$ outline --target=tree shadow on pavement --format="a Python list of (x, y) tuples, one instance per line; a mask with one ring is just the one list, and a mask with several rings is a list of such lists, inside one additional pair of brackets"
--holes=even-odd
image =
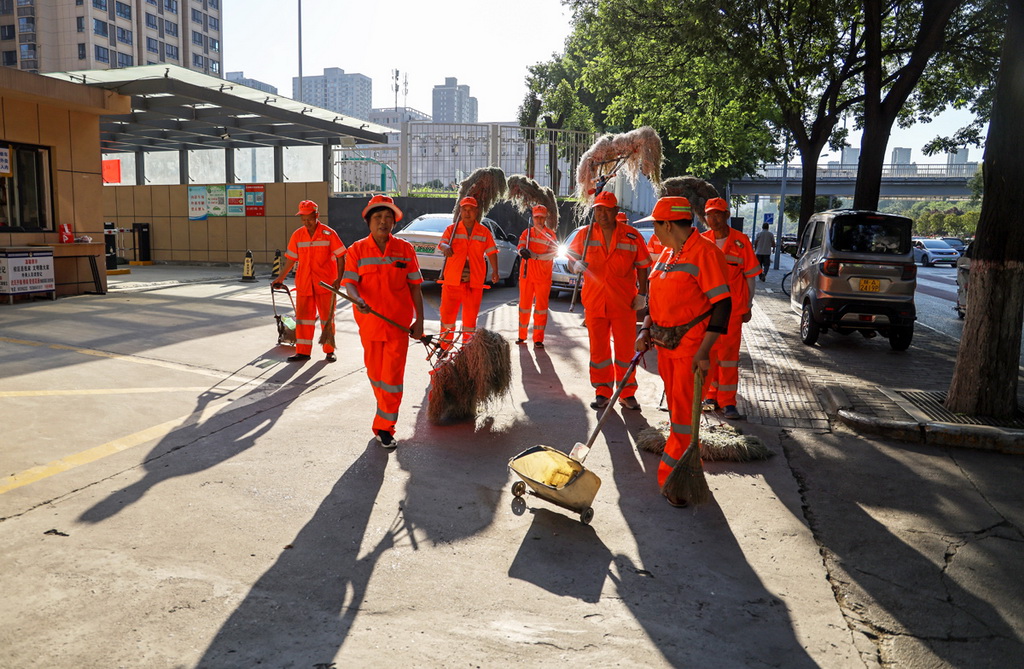
[(375, 545), (361, 556), (370, 518), (385, 476), (389, 455), (373, 440), (340, 478), (314, 514), (276, 561), (253, 585), (245, 598), (230, 615), (207, 648), (197, 667), (285, 667), (330, 666), (350, 633), (363, 603), (371, 576), (380, 557), (393, 546), (402, 526), (398, 517)]
[[(262, 383), (218, 407), (213, 415), (204, 418), (203, 413), (232, 393), (232, 389), (220, 388), (232, 378), (234, 373), (199, 395), (195, 408), (185, 419), (183, 425), (174, 429), (157, 442), (143, 461), (144, 477), (128, 486), (112, 493), (82, 513), (79, 520), (88, 523), (97, 523), (112, 517), (139, 500), (153, 487), (172, 478), (186, 476), (212, 468), (238, 455), (254, 445), (260, 437), (268, 432), (287, 407), (317, 380), (324, 367), (324, 362), (299, 368), (293, 365), (284, 365)], [(164, 459), (166, 455), (185, 448), (189, 449), (186, 457)], [(258, 425), (253, 427), (253, 416), (257, 416)]]
[[(966, 453), (901, 444), (895, 448), (881, 441), (832, 434), (807, 437), (797, 433), (783, 440), (788, 459), (802, 485), (807, 518), (822, 549), (833, 585), (838, 590), (849, 625), (876, 641), (883, 664), (897, 666), (912, 664), (935, 666), (1011, 666), (1019, 664), (1024, 645), (1024, 583), (1019, 576), (1024, 567), (1024, 533), (986, 497), (1011, 486), (1018, 490), (1023, 467), (1017, 458), (994, 453)], [(974, 475), (967, 475), (958, 460), (970, 460), (975, 467)], [(981, 484), (988, 477), (991, 487)]]

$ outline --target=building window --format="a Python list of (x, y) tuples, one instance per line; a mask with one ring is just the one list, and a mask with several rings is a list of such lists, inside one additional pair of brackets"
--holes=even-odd
[(211, 73), (216, 74), (220, 74), (220, 66), (219, 62), (211, 59), (209, 62), (209, 66)]
[(117, 55), (117, 66), (121, 68), (133, 66), (134, 62), (132, 55), (118, 52)]
[(119, 27), (117, 27), (116, 30), (117, 36), (117, 40), (121, 42), (129, 45), (133, 44), (133, 32), (129, 30)]
[(178, 8), (178, 4), (177, 0), (165, 0), (164, 5), (166, 10), (177, 14)]
[(84, 17), (76, 17), (76, 30), (80, 33), (85, 31), (85, 21)]
[(219, 19), (213, 17), (209, 17), (209, 30), (215, 30), (219, 31)]
[(157, 17), (154, 15), (146, 12), (146, 25), (148, 28), (157, 29), (158, 27)]
[(153, 38), (147, 37), (146, 40), (146, 47), (148, 52), (155, 53), (159, 53), (159, 41)]
[(193, 8), (191, 11), (191, 17), (193, 22), (201, 24), (203, 23), (203, 14), (200, 10)]
[(205, 68), (205, 59), (202, 55), (198, 54), (193, 54), (193, 66), (200, 68)]
[(50, 189), (51, 182), (49, 149), (39, 146), (14, 143), (5, 143), (5, 148), (9, 147), (10, 176), (0, 177), (0, 230), (35, 232), (52, 230), (52, 200)]
[(20, 44), (19, 46), (20, 56), (22, 60), (36, 59), (36, 48), (35, 44)]
[(2, 51), (2, 64), (5, 66), (17, 66), (17, 51), (13, 50), (9, 51)]
[(173, 60), (179, 60), (179, 47), (167, 44), (165, 46), (165, 58)]
[(22, 17), (18, 19), (19, 25), (19, 32), (24, 34), (25, 33), (35, 33), (35, 19), (32, 17)]
[(211, 51), (218, 52), (220, 51), (220, 44), (219, 39), (209, 38), (209, 47)]
[(204, 37), (202, 33), (193, 30), (192, 35), (192, 43), (198, 45), (202, 46), (204, 42), (203, 37)]
[(11, 25), (6, 25), (0, 26), (0, 40), (9, 40), (14, 39), (16, 35), (15, 27), (12, 23)]
[(94, 33), (105, 37), (109, 36), (108, 24), (105, 22), (98, 19), (94, 19)]
[(215, 9), (219, 9), (219, 0), (209, 0), (208, 4), (210, 8)]
[(76, 6), (81, 6), (85, 3), (84, 2), (83, 0), (76, 0)]
[(102, 10), (108, 10), (108, 0), (92, 0), (93, 7)]
[(95, 58), (98, 62), (109, 63), (109, 49), (98, 45), (95, 45)]
[(78, 59), (83, 61), (86, 57), (86, 43), (78, 43)]
[(158, 5), (158, 4), (157, 0), (146, 0), (148, 4), (154, 5), (154, 6)]
[(164, 20), (164, 30), (167, 35), (176, 36), (178, 35), (178, 25), (177, 23)]
[(115, 2), (115, 11), (117, 16), (128, 19), (132, 19), (132, 10), (131, 6), (125, 3), (121, 2)]
[(0, 0), (0, 15), (6, 15), (14, 13), (13, 0)]

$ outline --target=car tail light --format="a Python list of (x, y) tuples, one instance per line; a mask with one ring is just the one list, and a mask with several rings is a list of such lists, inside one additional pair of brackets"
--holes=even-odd
[(917, 270), (917, 264), (912, 263), (902, 265), (902, 273), (901, 278), (904, 280), (910, 280), (916, 278)]
[(829, 276), (839, 276), (840, 263), (838, 260), (830, 259), (821, 264), (821, 273)]

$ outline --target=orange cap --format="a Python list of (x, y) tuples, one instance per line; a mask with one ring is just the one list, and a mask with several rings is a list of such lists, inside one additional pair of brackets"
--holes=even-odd
[(301, 215), (306, 215), (318, 213), (318, 205), (313, 201), (309, 200), (300, 201), (298, 212), (294, 215), (298, 216)]
[(596, 207), (601, 206), (611, 208), (617, 208), (617, 200), (614, 194), (609, 191), (603, 191), (595, 197), (593, 206)]
[(623, 223), (624, 223), (628, 222), (628, 218), (625, 212), (619, 212), (616, 216), (616, 222)]
[(462, 199), (459, 204), (461, 208), (461, 206), (468, 206), (479, 207), (478, 202), (476, 198), (471, 196), (467, 196)]
[(660, 221), (693, 220), (692, 212), (689, 200), (687, 198), (679, 196), (667, 196), (659, 199), (656, 204), (651, 215), (636, 222)]
[(535, 215), (541, 214), (546, 215), (548, 214), (548, 210), (546, 206), (542, 205), (535, 205), (532, 209), (532, 214)]
[(391, 210), (394, 214), (396, 222), (401, 221), (403, 215), (401, 211), (394, 202), (391, 197), (384, 195), (374, 195), (362, 211), (362, 217), (368, 221), (368, 215), (372, 210), (380, 208), (386, 208)]
[(716, 211), (729, 212), (729, 207), (727, 202), (722, 198), (713, 198), (706, 201), (705, 212)]

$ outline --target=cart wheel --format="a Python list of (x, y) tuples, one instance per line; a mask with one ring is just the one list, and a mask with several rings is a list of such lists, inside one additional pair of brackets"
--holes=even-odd
[(524, 481), (516, 481), (512, 486), (511, 491), (514, 496), (518, 498), (523, 496), (526, 491), (526, 487)]
[(589, 525), (594, 515), (594, 512), (592, 508), (589, 507), (581, 513), (580, 520), (584, 525)]
[(511, 507), (512, 511), (516, 516), (520, 516), (524, 514), (527, 508), (525, 500), (521, 497), (514, 497), (511, 503)]

